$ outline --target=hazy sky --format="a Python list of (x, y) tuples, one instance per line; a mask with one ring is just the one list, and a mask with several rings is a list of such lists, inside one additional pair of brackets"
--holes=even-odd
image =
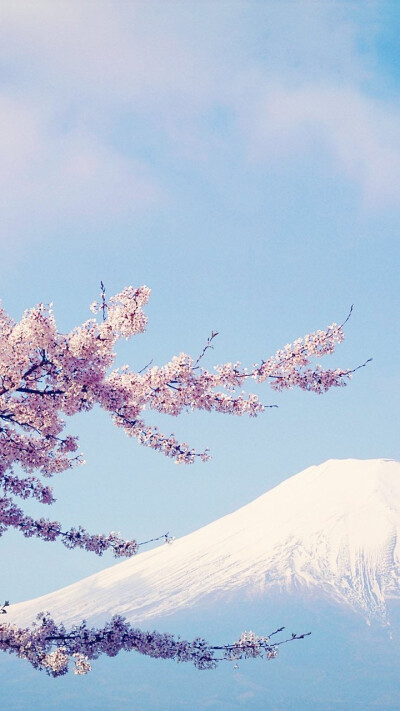
[[(212, 329), (220, 331), (206, 366), (237, 359), (250, 366), (301, 335), (344, 319), (354, 302), (354, 313), (346, 327), (347, 339), (327, 365), (353, 367), (373, 356), (373, 362), (357, 373), (350, 387), (320, 397), (305, 393), (276, 394), (264, 387), (262, 401), (280, 405), (254, 420), (196, 414), (173, 421), (151, 417), (164, 429), (200, 449), (210, 445), (213, 461), (180, 468), (114, 430), (109, 418), (96, 411), (74, 419), (69, 428), (80, 437), (87, 464), (53, 480), (58, 503), (51, 508), (31, 506), (30, 511), (61, 520), (64, 526), (83, 524), (94, 532), (114, 530), (141, 540), (167, 531), (180, 536), (241, 506), (301, 469), (329, 458), (400, 457), (398, 422), (399, 383), (400, 149), (400, 19), (398, 2), (216, 1), (35, 1), (0, 2), (0, 95), (1, 295), (4, 307), (16, 318), (35, 303), (52, 301), (60, 330), (68, 330), (91, 316), (87, 306), (98, 296), (100, 279), (110, 295), (130, 284), (151, 286), (148, 333), (120, 346), (120, 360), (140, 370), (152, 357), (159, 365), (181, 350), (197, 356)], [(15, 601), (46, 593), (114, 562), (110, 554), (101, 559), (8, 533), (0, 540), (4, 596)]]

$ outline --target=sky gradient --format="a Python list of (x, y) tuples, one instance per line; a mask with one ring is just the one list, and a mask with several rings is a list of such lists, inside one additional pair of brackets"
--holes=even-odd
[[(100, 279), (111, 296), (127, 285), (147, 284), (152, 290), (147, 333), (119, 346), (117, 361), (139, 369), (151, 360), (160, 365), (181, 350), (197, 356), (213, 329), (220, 333), (205, 365), (239, 360), (249, 366), (306, 333), (344, 320), (354, 303), (344, 342), (324, 365), (354, 367), (373, 357), (373, 362), (355, 374), (352, 384), (322, 397), (307, 393), (276, 393), (260, 387), (264, 402), (280, 405), (253, 420), (196, 413), (171, 421), (161, 417), (150, 420), (200, 449), (210, 446), (213, 460), (181, 468), (116, 431), (107, 416), (97, 411), (74, 418), (68, 427), (79, 435), (87, 464), (53, 480), (57, 502), (51, 509), (32, 505), (28, 511), (98, 531), (116, 530), (141, 540), (169, 531), (181, 536), (245, 504), (294, 473), (330, 458), (400, 458), (398, 427), (399, 376), (400, 80), (399, 53), (400, 19), (397, 2), (149, 2), (18, 2), (0, 5), (0, 148), (2, 303), (15, 319), (36, 302), (52, 302), (60, 331), (66, 331), (90, 317), (89, 304), (98, 297)], [(111, 555), (100, 558), (7, 533), (0, 540), (4, 596), (14, 602), (49, 592), (113, 563)]]

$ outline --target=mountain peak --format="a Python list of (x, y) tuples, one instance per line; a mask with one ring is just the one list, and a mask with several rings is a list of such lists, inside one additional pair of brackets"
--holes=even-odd
[(85, 619), (97, 625), (114, 614), (122, 614), (133, 623), (169, 614), (207, 599), (229, 599), (235, 596), (262, 596), (274, 589), (301, 592), (313, 592), (373, 615), (384, 616), (387, 598), (400, 596), (400, 462), (386, 459), (364, 460), (330, 460), (302, 471), (238, 510), (166, 546), (146, 552), (51, 594), (10, 607), (9, 621), (29, 625), (39, 611), (48, 610), (56, 619), (71, 624)]

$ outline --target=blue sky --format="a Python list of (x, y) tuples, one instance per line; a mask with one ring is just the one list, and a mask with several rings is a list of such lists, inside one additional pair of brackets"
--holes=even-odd
[[(350, 387), (319, 397), (304, 393), (276, 394), (263, 388), (263, 401), (280, 405), (253, 421), (194, 413), (174, 422), (160, 417), (157, 424), (199, 448), (210, 446), (214, 460), (183, 469), (128, 440), (97, 410), (70, 422), (71, 431), (80, 435), (87, 465), (54, 479), (57, 504), (43, 512), (69, 526), (81, 523), (94, 531), (120, 530), (124, 536), (145, 539), (168, 530), (180, 536), (241, 506), (301, 469), (329, 458), (400, 457), (398, 429), (399, 372), (398, 365), (399, 338), (400, 118), (399, 18), (397, 2), (161, 2), (19, 2), (0, 7), (0, 80), (1, 296), (4, 307), (16, 318), (34, 303), (52, 301), (60, 330), (67, 330), (91, 316), (87, 306), (98, 296), (100, 279), (111, 295), (129, 284), (151, 286), (148, 333), (120, 346), (118, 359), (140, 369), (151, 359), (160, 364), (178, 352), (199, 353), (212, 329), (220, 332), (206, 365), (238, 359), (248, 366), (304, 334), (344, 319), (354, 302), (354, 313), (346, 328), (347, 339), (327, 365), (353, 367), (373, 356), (373, 363), (356, 374)], [(0, 541), (5, 597), (17, 601), (55, 589), (114, 562), (110, 555), (100, 559), (7, 533)]]

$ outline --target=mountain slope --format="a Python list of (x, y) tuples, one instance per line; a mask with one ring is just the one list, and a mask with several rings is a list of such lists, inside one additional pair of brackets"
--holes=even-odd
[(400, 463), (390, 460), (350, 460), (330, 460), (319, 466), (313, 466), (294, 476), (239, 510), (173, 543), (139, 555), (51, 594), (10, 607), (7, 621), (25, 625), (30, 624), (39, 611), (48, 610), (56, 619), (71, 624), (85, 619), (98, 625), (114, 614), (122, 614), (133, 623), (171, 614), (178, 609), (187, 608), (206, 600), (229, 600), (238, 597), (261, 598), (272, 590), (311, 591), (374, 615), (385, 615), (387, 599), (400, 597)]

